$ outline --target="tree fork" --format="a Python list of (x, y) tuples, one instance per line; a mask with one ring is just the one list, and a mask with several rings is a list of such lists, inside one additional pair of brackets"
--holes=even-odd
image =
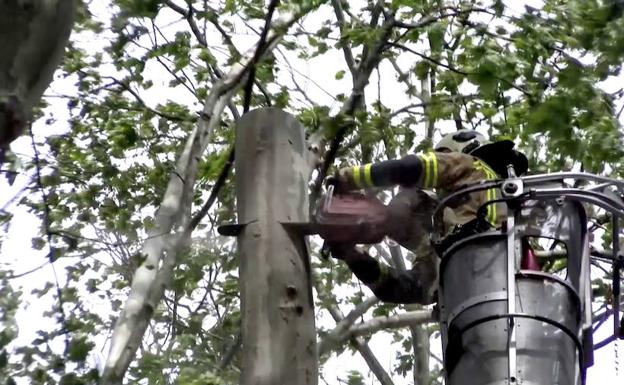
[(310, 263), (305, 240), (301, 237), (287, 232), (282, 223), (308, 221), (308, 193), (307, 184), (310, 173), (304, 129), (293, 116), (275, 108), (265, 108), (249, 112), (240, 119), (236, 128), (236, 145), (235, 178), (239, 224), (247, 224), (238, 239), (240, 262), (240, 283), (243, 351), (243, 367), (240, 381), (241, 385), (258, 385), (291, 384), (316, 385), (318, 376), (314, 312), (310, 274)]

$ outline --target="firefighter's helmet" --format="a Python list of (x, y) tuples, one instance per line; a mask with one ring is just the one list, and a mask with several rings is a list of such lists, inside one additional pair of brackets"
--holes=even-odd
[(475, 130), (467, 129), (463, 129), (452, 133), (445, 135), (435, 147), (435, 151), (451, 151), (460, 152), (472, 155), (481, 159), (487, 163), (495, 171), (502, 176), (507, 176), (507, 165), (512, 164), (518, 176), (526, 172), (528, 168), (528, 161), (525, 155), (514, 149), (514, 142), (506, 139), (493, 142), (489, 141), (485, 136)]

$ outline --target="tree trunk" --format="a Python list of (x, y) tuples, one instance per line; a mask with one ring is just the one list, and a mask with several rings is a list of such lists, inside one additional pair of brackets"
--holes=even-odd
[(278, 109), (269, 108), (252, 111), (242, 117), (236, 127), (236, 186), (239, 223), (248, 223), (239, 237), (241, 308), (243, 348), (243, 366), (240, 383), (244, 385), (263, 385), (286, 384), (316, 385), (318, 374), (314, 311), (310, 277), (310, 263), (304, 238), (285, 231), (282, 222), (308, 222), (308, 193), (307, 184), (310, 171), (307, 160), (304, 130), (294, 117)]

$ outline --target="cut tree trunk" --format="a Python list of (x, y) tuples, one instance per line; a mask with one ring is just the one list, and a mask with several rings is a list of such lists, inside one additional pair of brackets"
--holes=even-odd
[(304, 130), (294, 117), (278, 109), (269, 108), (252, 111), (242, 117), (236, 127), (236, 182), (238, 217), (239, 223), (247, 225), (239, 236), (241, 308), (243, 347), (243, 366), (240, 383), (244, 385), (264, 385), (285, 384), (316, 385), (318, 374), (314, 311), (310, 277), (310, 263), (304, 238), (286, 231), (282, 223), (308, 221), (308, 194), (307, 183), (310, 172)]

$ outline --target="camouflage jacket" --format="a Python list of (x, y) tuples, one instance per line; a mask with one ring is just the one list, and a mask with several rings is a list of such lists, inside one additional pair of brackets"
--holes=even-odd
[[(485, 163), (476, 157), (466, 154), (455, 152), (431, 152), (423, 154), (407, 156), (403, 159), (386, 161), (343, 169), (341, 178), (347, 182), (347, 189), (358, 189), (376, 187), (388, 187), (399, 185), (406, 187), (415, 187), (427, 189), (435, 189), (439, 197), (441, 198), (470, 184), (485, 180), (492, 180), (500, 177)], [(484, 203), (498, 198), (496, 189), (492, 189), (473, 193), (456, 202), (452, 206), (452, 213), (447, 211), (445, 215), (445, 222), (449, 229), (455, 225), (463, 224), (475, 218), (478, 210)], [(504, 204), (488, 204), (486, 215), (486, 220), (496, 227), (500, 225), (506, 214)]]
[[(489, 166), (479, 159), (470, 155), (454, 152), (432, 152), (418, 155), (411, 155), (399, 160), (393, 160), (342, 169), (342, 179), (348, 182), (347, 188), (354, 189), (377, 187), (388, 187), (399, 185), (410, 188), (435, 189), (439, 197), (443, 197), (472, 183), (500, 178)], [(428, 233), (421, 232), (412, 238), (409, 247), (415, 256), (412, 262), (412, 269), (405, 271), (398, 270), (381, 263), (359, 250), (360, 257), (349, 263), (351, 270), (383, 301), (397, 303), (413, 303), (428, 304), (435, 301), (434, 292), (437, 285), (438, 259), (429, 241)], [(484, 203), (498, 198), (498, 190), (491, 189), (470, 194), (451, 203), (451, 208), (444, 211), (444, 230), (448, 232), (457, 226), (464, 224), (475, 218), (479, 209)], [(493, 227), (499, 227), (506, 216), (505, 204), (497, 203), (486, 206), (486, 219)], [(416, 211), (432, 213), (432, 204), (410, 197), (418, 207)]]

